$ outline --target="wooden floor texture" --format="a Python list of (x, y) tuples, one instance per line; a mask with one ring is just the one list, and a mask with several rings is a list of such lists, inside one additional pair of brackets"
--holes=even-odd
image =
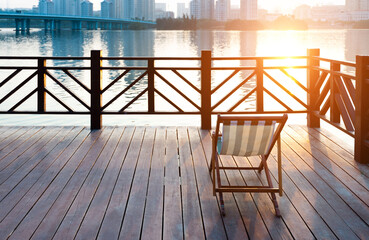
[[(334, 131), (323, 129), (309, 129), (304, 126), (293, 125), (285, 127), (282, 137), (284, 197), (278, 197), (282, 218), (275, 217), (272, 203), (268, 194), (263, 193), (247, 194), (243, 193), (225, 194), (226, 217), (221, 217), (217, 197), (212, 196), (212, 186), (208, 168), (211, 152), (211, 141), (209, 132), (193, 127), (110, 127), (95, 131), (80, 127), (0, 127), (0, 239), (176, 239), (365, 239), (369, 239), (369, 166), (356, 164), (353, 158), (353, 139), (344, 135), (337, 135)], [(252, 171), (244, 172), (222, 172), (224, 182), (234, 184), (265, 184), (265, 176)], [(236, 159), (239, 165), (259, 165), (259, 158)], [(276, 176), (276, 158), (274, 150), (268, 161), (275, 182)], [(234, 158), (223, 158), (222, 164), (235, 165)]]

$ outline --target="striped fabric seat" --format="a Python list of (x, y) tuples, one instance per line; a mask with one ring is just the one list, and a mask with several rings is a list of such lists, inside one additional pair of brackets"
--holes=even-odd
[[(270, 193), (275, 210), (275, 215), (281, 217), (275, 193), (279, 193), (281, 197), (283, 192), (282, 183), (282, 170), (281, 143), (280, 134), (288, 118), (287, 114), (281, 115), (259, 115), (253, 116), (249, 115), (227, 116), (218, 115), (217, 122), (215, 130), (212, 134), (212, 155), (209, 170), (212, 174), (213, 184), (213, 195), (219, 194), (220, 208), (223, 216), (225, 215), (223, 193), (232, 192), (263, 192)], [(233, 185), (228, 182), (224, 185), (221, 178), (221, 170), (233, 171), (248, 170), (254, 171), (256, 170), (260, 173), (265, 170), (267, 186), (245, 184), (244, 186), (238, 184)], [(267, 160), (273, 147), (277, 143), (276, 153), (278, 172), (278, 188), (273, 187), (272, 179), (268, 167)], [(243, 161), (247, 161), (245, 157), (254, 156), (259, 156), (260, 162), (259, 166), (248, 166)], [(225, 157), (220, 155), (240, 156), (236, 158)], [(231, 166), (228, 161), (232, 161), (231, 158), (241, 164), (234, 162)], [(226, 162), (221, 159), (229, 159)]]
[(218, 149), (219, 155), (249, 156), (265, 155), (270, 147), (275, 127), (277, 121), (248, 121), (236, 120), (234, 121), (227, 121), (223, 122), (223, 127), (220, 150)]

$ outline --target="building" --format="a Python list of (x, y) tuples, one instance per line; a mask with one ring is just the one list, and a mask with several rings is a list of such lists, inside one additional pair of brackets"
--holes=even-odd
[(186, 8), (186, 4), (184, 3), (177, 3), (177, 18), (182, 18), (184, 16), (190, 16), (189, 8)]
[(55, 14), (60, 15), (79, 16), (81, 15), (81, 0), (54, 0), (54, 10)]
[(50, 15), (54, 14), (54, 2), (53, 2), (50, 0), (40, 0), (39, 3), (38, 8), (38, 12), (41, 14), (46, 14)]
[(104, 18), (115, 18), (115, 11), (114, 6), (112, 1), (108, 0), (103, 0), (105, 1), (101, 2), (101, 17)]
[(81, 4), (81, 16), (88, 17), (94, 16), (93, 15), (93, 3), (92, 3), (88, 0), (84, 0)]
[(257, 0), (241, 0), (240, 3), (240, 16), (242, 20), (257, 20), (258, 18), (258, 11)]
[(340, 21), (341, 16), (345, 11), (345, 6), (343, 5), (324, 5), (322, 6), (315, 6), (311, 8), (311, 18), (313, 21), (330, 22)]
[(132, 19), (147, 20), (152, 21), (154, 20), (155, 4), (155, 0), (114, 0), (112, 2), (116, 18), (125, 19)]
[(369, 1), (367, 0), (346, 0), (346, 9), (348, 12), (357, 11), (369, 11)]
[(312, 11), (311, 6), (307, 5), (301, 5), (297, 7), (296, 7), (294, 11), (294, 15), (295, 19), (304, 20), (308, 19), (312, 19)]
[(216, 20), (221, 21), (227, 21), (230, 17), (231, 4), (230, 0), (217, 0), (216, 4), (216, 8), (215, 13)]
[(346, 12), (342, 18), (342, 20), (347, 21), (356, 21), (369, 20), (369, 1), (367, 0), (346, 0), (346, 4), (345, 6)]
[(214, 0), (192, 0), (190, 3), (190, 13), (191, 17), (193, 17), (197, 19), (214, 19)]

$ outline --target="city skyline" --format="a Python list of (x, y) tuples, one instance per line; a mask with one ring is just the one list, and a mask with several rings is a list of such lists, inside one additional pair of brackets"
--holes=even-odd
[[(258, 0), (258, 7), (264, 9), (268, 10), (269, 12), (290, 13), (299, 5), (306, 4), (311, 6), (322, 5), (344, 5), (346, 1), (344, 0), (297, 0), (293, 1), (287, 0), (281, 0), (277, 1), (273, 0)], [(38, 0), (2, 0), (0, 3), (0, 8), (32, 8), (33, 5), (38, 5)], [(154, 2), (161, 3), (167, 3), (167, 9), (170, 11), (176, 11), (177, 3), (185, 3), (189, 5), (190, 0), (157, 0)], [(94, 10), (100, 10), (100, 4), (103, 0), (90, 0), (94, 5)], [(231, 0), (231, 5), (239, 5), (240, 0)]]

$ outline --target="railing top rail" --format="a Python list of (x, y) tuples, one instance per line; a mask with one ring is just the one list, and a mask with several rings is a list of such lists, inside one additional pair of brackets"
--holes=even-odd
[(268, 60), (273, 60), (290, 59), (307, 59), (307, 56), (257, 56), (253, 57), (212, 57), (212, 60), (255, 60), (259, 59)]
[(181, 61), (190, 60), (195, 61), (199, 61), (202, 59), (199, 57), (101, 57), (101, 60), (174, 60)]
[(354, 62), (347, 61), (337, 60), (325, 58), (319, 57), (313, 57), (313, 59), (319, 60), (321, 61), (333, 63), (340, 64), (351, 67), (356, 67), (356, 63)]
[(39, 56), (0, 56), (0, 60), (35, 60), (39, 59), (52, 60), (89, 60), (92, 58), (88, 57), (57, 57)]

